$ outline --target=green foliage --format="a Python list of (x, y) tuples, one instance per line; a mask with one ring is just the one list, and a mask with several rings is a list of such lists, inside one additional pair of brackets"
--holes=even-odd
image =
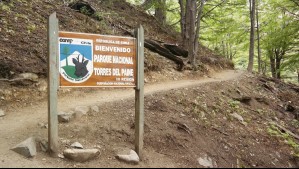
[(84, 6), (80, 8), (80, 13), (84, 14), (89, 16), (90, 15), (92, 14), (90, 10), (85, 6)]
[[(215, 0), (211, 1), (206, 1), (201, 22), (200, 39), (201, 43), (215, 51), (219, 54), (227, 57), (232, 56), (234, 62), (237, 68), (241, 69), (245, 69), (247, 66), (249, 50), (249, 41), (250, 21), (248, 0)], [(261, 59), (266, 64), (268, 73), (270, 73), (269, 51), (277, 50), (284, 51), (283, 56), (282, 65), (280, 70), (287, 76), (294, 73), (299, 66), (299, 24), (298, 20), (299, 16), (299, 6), (291, 0), (258, 0), (257, 9), (259, 13), (259, 22), (261, 45)], [(167, 24), (172, 25), (175, 30), (180, 31), (180, 10), (178, 0), (166, 0), (167, 12)], [(151, 5), (151, 9), (146, 10), (150, 13), (154, 14), (154, 9), (156, 4), (154, 0)], [(133, 0), (126, 0), (137, 5), (141, 5), (143, 1)], [(254, 59), (255, 70), (257, 70), (257, 59)], [(255, 55), (257, 55), (257, 49), (255, 49)], [(255, 44), (257, 48), (257, 40)]]
[(0, 3), (0, 9), (5, 12), (10, 13), (11, 11), (11, 7), (10, 6), (3, 3)]
[(93, 15), (94, 18), (100, 21), (103, 19), (102, 14), (99, 12), (95, 12)]
[(235, 100), (229, 100), (229, 102), (228, 103), (231, 108), (235, 109), (239, 109), (240, 108), (239, 104), (240, 106), (240, 102)]
[(37, 27), (36, 26), (35, 24), (29, 24), (27, 27), (27, 31), (29, 34), (34, 31), (35, 31)]
[(284, 139), (284, 142), (290, 146), (293, 150), (294, 151), (293, 154), (295, 157), (299, 157), (299, 144), (295, 142), (293, 138), (287, 133), (284, 133), (279, 130), (274, 124), (270, 124), (267, 130), (268, 133), (272, 136)]

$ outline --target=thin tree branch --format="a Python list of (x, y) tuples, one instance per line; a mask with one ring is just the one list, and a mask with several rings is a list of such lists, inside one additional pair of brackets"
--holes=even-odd
[(298, 6), (299, 6), (299, 2), (296, 0), (290, 0), (297, 5)]
[(204, 17), (210, 13), (215, 9), (220, 6), (224, 3), (226, 2), (226, 0), (222, 0), (221, 2), (208, 11), (204, 14), (202, 15), (200, 19)]

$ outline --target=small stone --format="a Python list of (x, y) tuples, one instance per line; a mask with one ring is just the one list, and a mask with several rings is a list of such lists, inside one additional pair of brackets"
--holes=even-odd
[(230, 114), (231, 116), (235, 118), (241, 122), (245, 121), (244, 120), (242, 116), (236, 113), (232, 113), (234, 114)]
[(1, 117), (5, 116), (5, 112), (1, 109), (0, 110), (0, 117)]
[(37, 81), (38, 77), (38, 75), (33, 73), (20, 73), (22, 74), (18, 74), (15, 78), (16, 80), (17, 78), (24, 79), (29, 79), (33, 81)]
[(119, 155), (119, 154), (115, 157), (118, 159), (125, 162), (130, 163), (138, 164), (140, 160), (138, 155), (134, 150), (130, 150), (130, 151), (129, 155)]
[(74, 111), (76, 118), (78, 118), (82, 117), (82, 116), (87, 114), (89, 111), (89, 107), (85, 106), (79, 106), (77, 107), (76, 107)]
[(81, 145), (79, 142), (74, 142), (76, 143), (71, 144), (71, 147), (77, 149), (83, 149), (82, 143)]
[(208, 168), (213, 168), (217, 166), (215, 164), (214, 166), (212, 159), (206, 154), (204, 154), (203, 157), (198, 158), (198, 163), (202, 166)]
[(58, 121), (61, 123), (69, 122), (73, 116), (73, 114), (71, 113), (60, 112), (59, 114), (58, 112)]
[(39, 127), (47, 129), (48, 128), (48, 124), (47, 124), (40, 122), (38, 124)]
[(62, 159), (64, 159), (65, 158), (63, 154), (58, 154), (58, 157)]
[(39, 143), (39, 144), (41, 151), (46, 152), (47, 152), (48, 148), (48, 141), (44, 140), (40, 140)]
[(99, 107), (95, 105), (91, 107), (91, 111), (97, 113), (99, 113)]

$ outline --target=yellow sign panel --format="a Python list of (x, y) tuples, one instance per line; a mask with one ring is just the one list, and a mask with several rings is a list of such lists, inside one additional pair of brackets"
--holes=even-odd
[(60, 82), (60, 86), (65, 87), (136, 87), (136, 42), (135, 38), (127, 37), (101, 35), (80, 33), (68, 32), (59, 32), (59, 62)]

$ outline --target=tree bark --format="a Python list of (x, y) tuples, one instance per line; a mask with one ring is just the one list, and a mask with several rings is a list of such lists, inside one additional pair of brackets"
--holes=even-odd
[(187, 0), (186, 3), (186, 8), (185, 12), (186, 12), (185, 16), (186, 22), (185, 28), (186, 28), (184, 33), (185, 35), (184, 34), (185, 40), (184, 38), (183, 46), (185, 49), (189, 49), (190, 43), (189, 45), (190, 41), (190, 36), (191, 20), (191, 9), (190, 11), (191, 7), (191, 0)]
[[(256, 15), (257, 29), (257, 39), (258, 47), (257, 45), (258, 51), (258, 73), (261, 73), (261, 54), (260, 43), (260, 39), (259, 24), (259, 16), (258, 7), (256, 10)], [(257, 7), (258, 5), (258, 0), (257, 2)]]
[(164, 0), (156, 0), (155, 12), (155, 16), (160, 23), (164, 25), (166, 22), (166, 1)]
[(277, 79), (281, 79), (281, 72), (280, 67), (281, 63), (281, 59), (282, 58), (278, 57), (276, 59), (276, 77)]
[(261, 61), (261, 70), (263, 75), (265, 76), (266, 74), (267, 66), (266, 62)]
[[(148, 49), (161, 55), (173, 61), (179, 65), (179, 70), (181, 70), (185, 65), (187, 61), (186, 59), (181, 58), (175, 54), (170, 50), (165, 47), (166, 46), (158, 42), (153, 40), (145, 39), (145, 43), (144, 46)], [(180, 50), (183, 51), (183, 49)]]
[[(198, 53), (199, 42), (200, 32), (200, 28), (202, 15), (205, 2), (205, 0), (201, 0), (201, 4), (199, 9), (198, 11), (196, 25), (196, 33), (195, 38), (194, 49), (195, 56)], [(195, 58), (195, 57), (194, 55), (194, 60)], [(195, 60), (193, 61), (195, 62)]]
[(249, 60), (247, 69), (250, 73), (251, 72), (253, 71), (254, 55), (254, 36), (255, 20), (255, 0), (249, 0), (250, 4), (250, 18), (251, 22), (250, 35), (250, 43), (249, 56)]
[(229, 59), (229, 44), (230, 43), (226, 42), (226, 58)]
[(179, 0), (180, 8), (181, 14), (180, 12), (181, 18), (180, 22), (181, 28), (181, 34), (183, 45), (185, 48), (184, 44), (186, 44), (186, 33), (185, 35), (186, 29), (186, 7), (185, 0)]
[(189, 56), (188, 56), (190, 60), (192, 67), (196, 69), (196, 59), (195, 46), (196, 36), (195, 32), (196, 16), (196, 8), (197, 10), (196, 0), (189, 0), (190, 2), (190, 8), (187, 9), (190, 11), (190, 23), (189, 40), (189, 45), (188, 52)]
[(222, 53), (224, 57), (226, 57), (225, 52), (225, 44), (223, 40), (222, 43)]
[(273, 55), (273, 53), (272, 51), (269, 57), (270, 61), (270, 63), (271, 73), (273, 78), (276, 78), (276, 68), (275, 59)]
[(275, 64), (276, 73), (276, 77), (277, 79), (281, 79), (281, 69), (280, 71), (281, 62), (283, 54), (284, 53), (279, 50), (279, 49), (275, 49), (274, 54), (275, 52), (275, 58), (276, 64), (275, 62), (276, 66)]

